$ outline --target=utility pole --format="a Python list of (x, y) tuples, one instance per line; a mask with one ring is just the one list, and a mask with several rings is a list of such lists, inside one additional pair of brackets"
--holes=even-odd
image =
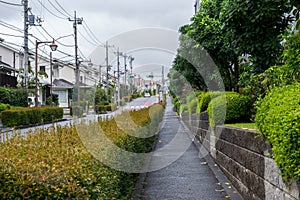
[(28, 54), (28, 50), (29, 52), (28, 45), (28, 31), (29, 27), (28, 20), (28, 10), (29, 12), (28, 4), (28, 0), (24, 0), (23, 2), (24, 10), (24, 86), (27, 91), (28, 87)]
[(164, 87), (165, 83), (164, 76), (164, 66), (162, 66), (162, 95), (164, 95)]
[(106, 41), (106, 46), (105, 44), (106, 52), (106, 97), (108, 102), (109, 100), (109, 93), (108, 95), (109, 91), (109, 63), (108, 58), (109, 60), (108, 55), (108, 46), (109, 48), (108, 43), (108, 41)]
[(102, 67), (100, 64), (99, 67), (99, 85), (101, 89), (102, 81), (102, 72), (101, 69), (102, 71)]
[(106, 86), (106, 93), (107, 101), (109, 101), (109, 68), (110, 70), (109, 61), (108, 48), (113, 47), (115, 46), (111, 45), (113, 46), (108, 45), (108, 41), (107, 40), (105, 45), (106, 53), (106, 59), (105, 57), (106, 63), (106, 83), (107, 81)]
[(130, 69), (130, 73), (131, 77), (130, 75), (131, 80), (130, 85), (130, 94), (134, 93), (133, 92), (133, 80), (134, 82), (133, 77), (133, 64), (134, 58), (130, 56), (129, 57)]
[(117, 56), (117, 77), (118, 81), (117, 79), (118, 83), (118, 98), (117, 96), (118, 101), (117, 103), (119, 107), (120, 105), (120, 58), (119, 60), (120, 56), (119, 48), (118, 47)]
[(128, 55), (124, 54), (124, 60), (125, 74), (125, 84), (124, 82), (125, 86), (125, 94), (127, 97), (127, 56)]
[(80, 86), (79, 82), (80, 76), (79, 66), (78, 55), (78, 45), (77, 30), (77, 26), (78, 24), (81, 25), (83, 20), (82, 18), (77, 18), (76, 13), (76, 11), (74, 11), (74, 19), (68, 18), (70, 19), (68, 20), (73, 22), (74, 33), (75, 47), (75, 65), (76, 69), (75, 74), (76, 83), (75, 84), (77, 87), (77, 103), (79, 107), (80, 105)]

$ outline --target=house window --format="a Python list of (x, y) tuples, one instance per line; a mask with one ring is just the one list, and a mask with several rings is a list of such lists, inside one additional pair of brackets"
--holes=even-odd
[(57, 94), (58, 96), (58, 102), (61, 103), (67, 103), (67, 94), (66, 90), (53, 90), (53, 94)]
[(52, 74), (54, 78), (59, 78), (59, 69), (58, 65), (54, 65), (53, 68)]
[(45, 72), (46, 70), (46, 66), (40, 66), (40, 71), (41, 71)]

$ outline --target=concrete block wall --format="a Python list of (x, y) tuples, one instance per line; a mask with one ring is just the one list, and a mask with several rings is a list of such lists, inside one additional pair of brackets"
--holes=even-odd
[(209, 152), (212, 157), (232, 183), (239, 191), (242, 196), (246, 199), (253, 199), (257, 200), (262, 199), (278, 199), (282, 200), (289, 199), (300, 199), (300, 184), (295, 181), (293, 181), (291, 185), (286, 184), (279, 174), (279, 170), (275, 164), (274, 160), (269, 156), (272, 154), (271, 147), (262, 139), (258, 137), (256, 131), (247, 130), (222, 126), (217, 127), (212, 132), (209, 127), (207, 112), (205, 113), (190, 115), (187, 113), (182, 113), (182, 120), (190, 129)]

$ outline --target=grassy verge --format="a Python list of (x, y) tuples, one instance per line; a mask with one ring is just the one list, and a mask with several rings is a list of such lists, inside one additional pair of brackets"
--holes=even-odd
[(255, 123), (238, 123), (236, 124), (226, 124), (223, 126), (227, 126), (239, 128), (251, 130), (258, 130), (258, 129)]

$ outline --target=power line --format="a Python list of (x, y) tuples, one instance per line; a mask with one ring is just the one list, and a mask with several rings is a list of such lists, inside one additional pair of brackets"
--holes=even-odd
[[(63, 43), (56, 40), (57, 43), (63, 46), (68, 47), (74, 47), (74, 45), (68, 45)], [(54, 38), (45, 28), (41, 26), (41, 27), (46, 34), (51, 38)]]
[[(87, 23), (84, 21), (83, 20), (84, 26), (84, 27), (86, 31), (90, 36), (93, 36), (90, 38), (95, 38), (93, 39), (97, 42), (96, 43), (102, 44), (101, 45), (105, 46), (105, 44), (97, 39), (97, 38), (91, 30)], [(86, 28), (85, 27), (86, 25)], [(87, 31), (86, 29), (87, 28)]]
[(54, 13), (50, 10), (39, 0), (38, 1), (42, 6), (42, 7), (48, 11), (49, 13), (58, 18), (63, 19), (67, 19), (67, 18), (59, 16)]
[(10, 36), (11, 37), (15, 37), (24, 38), (24, 36), (16, 35), (9, 34), (5, 33), (0, 33), (0, 35)]
[(58, 9), (57, 8), (54, 4), (53, 6), (53, 3), (49, 0), (47, 0), (51, 5), (54, 9), (67, 18), (70, 16), (68, 16), (64, 13), (62, 12)]
[(98, 46), (98, 45), (92, 42), (85, 37), (84, 34), (82, 34), (78, 29), (78, 31), (82, 38), (83, 38), (89, 43), (94, 46)]
[(0, 21), (0, 25), (1, 25), (12, 30), (17, 31), (23, 33), (23, 30), (11, 24), (5, 22), (1, 20)]
[(72, 15), (67, 12), (61, 5), (57, 0), (55, 0), (55, 1), (60, 8), (70, 17), (72, 17)]
[(2, 3), (13, 6), (24, 6), (21, 4), (12, 3), (0, 0), (0, 3)]
[(82, 51), (78, 48), (78, 50), (81, 55), (84, 59), (84, 60), (88, 60), (87, 57), (86, 58)]

